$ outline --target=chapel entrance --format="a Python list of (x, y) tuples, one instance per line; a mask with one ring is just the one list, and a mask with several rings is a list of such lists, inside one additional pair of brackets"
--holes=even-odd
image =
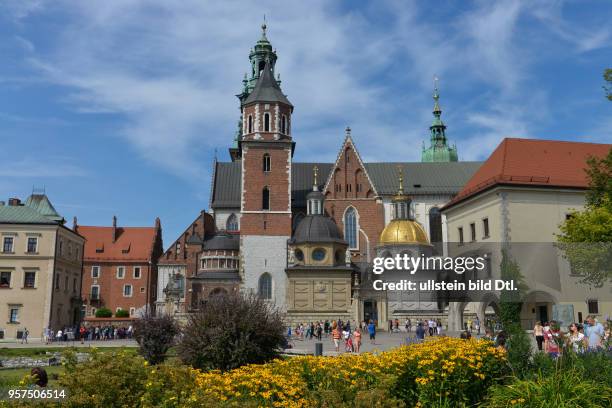
[(366, 300), (368, 301), (364, 301), (364, 319), (367, 323), (371, 320), (372, 320), (377, 323), (378, 317), (377, 302), (374, 300)]

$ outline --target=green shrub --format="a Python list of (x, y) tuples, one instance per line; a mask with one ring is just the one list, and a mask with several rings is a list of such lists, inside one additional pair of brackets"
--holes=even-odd
[(115, 317), (120, 318), (125, 318), (130, 316), (129, 311), (122, 309), (118, 309), (115, 313)]
[(507, 329), (508, 337), (506, 345), (508, 351), (507, 356), (510, 367), (512, 368), (513, 374), (519, 378), (523, 378), (528, 372), (529, 374), (532, 350), (531, 341), (526, 332), (517, 324), (510, 324)]
[(123, 350), (101, 353), (94, 349), (88, 362), (77, 363), (75, 354), (71, 351), (65, 355), (65, 372), (59, 379), (59, 388), (66, 388), (69, 392), (68, 401), (62, 403), (62, 406), (73, 407), (131, 407), (140, 406), (140, 399), (145, 388), (148, 372), (147, 364), (143, 358)]
[(252, 363), (263, 363), (279, 356), (279, 350), (285, 342), (283, 315), (274, 307), (254, 294), (231, 293), (233, 294), (211, 296), (198, 312), (189, 316), (188, 322), (183, 331), (181, 341), (177, 347), (177, 352), (183, 362), (196, 368), (228, 370)]
[(112, 312), (110, 309), (103, 307), (96, 310), (95, 315), (96, 318), (107, 318), (112, 317)]
[(179, 329), (178, 325), (173, 317), (168, 315), (154, 316), (148, 314), (134, 322), (134, 337), (139, 345), (139, 352), (150, 364), (159, 364), (165, 360), (168, 349), (174, 345)]
[(511, 407), (524, 408), (530, 407), (547, 408), (572, 407), (589, 408), (599, 408), (612, 405), (612, 388), (586, 380), (582, 377), (581, 373), (575, 370), (560, 370), (549, 376), (540, 376), (534, 380), (519, 380), (508, 385), (499, 385), (491, 387), (489, 391), (489, 397), (482, 406), (493, 408)]

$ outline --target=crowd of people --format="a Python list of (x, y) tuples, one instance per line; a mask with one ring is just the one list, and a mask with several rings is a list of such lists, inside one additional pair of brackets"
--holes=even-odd
[(577, 353), (603, 348), (606, 342), (610, 340), (610, 335), (612, 323), (608, 321), (605, 328), (594, 316), (588, 316), (584, 324), (578, 323), (571, 323), (568, 327), (567, 333), (562, 331), (559, 323), (554, 320), (543, 324), (539, 321), (534, 325), (533, 334), (537, 344), (538, 350), (543, 351), (554, 357), (558, 357), (566, 348), (570, 348)]
[(133, 325), (126, 326), (105, 325), (107, 326), (91, 326), (69, 327), (55, 331), (49, 328), (45, 328), (43, 332), (43, 337), (45, 344), (49, 344), (53, 342), (63, 342), (80, 340), (82, 344), (85, 341), (101, 341), (110, 340), (131, 339), (133, 335)]

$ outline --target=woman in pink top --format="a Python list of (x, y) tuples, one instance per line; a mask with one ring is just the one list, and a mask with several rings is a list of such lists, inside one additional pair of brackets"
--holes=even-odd
[(360, 328), (358, 328), (354, 331), (353, 335), (354, 339), (355, 352), (358, 353), (360, 352), (361, 340), (361, 332)]

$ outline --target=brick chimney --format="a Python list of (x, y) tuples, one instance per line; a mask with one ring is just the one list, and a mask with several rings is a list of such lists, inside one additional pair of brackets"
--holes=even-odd
[(9, 198), (8, 203), (9, 206), (17, 206), (21, 205), (21, 200), (18, 198)]
[(113, 216), (113, 223), (112, 238), (112, 242), (115, 243), (117, 235), (117, 217), (115, 216)]

